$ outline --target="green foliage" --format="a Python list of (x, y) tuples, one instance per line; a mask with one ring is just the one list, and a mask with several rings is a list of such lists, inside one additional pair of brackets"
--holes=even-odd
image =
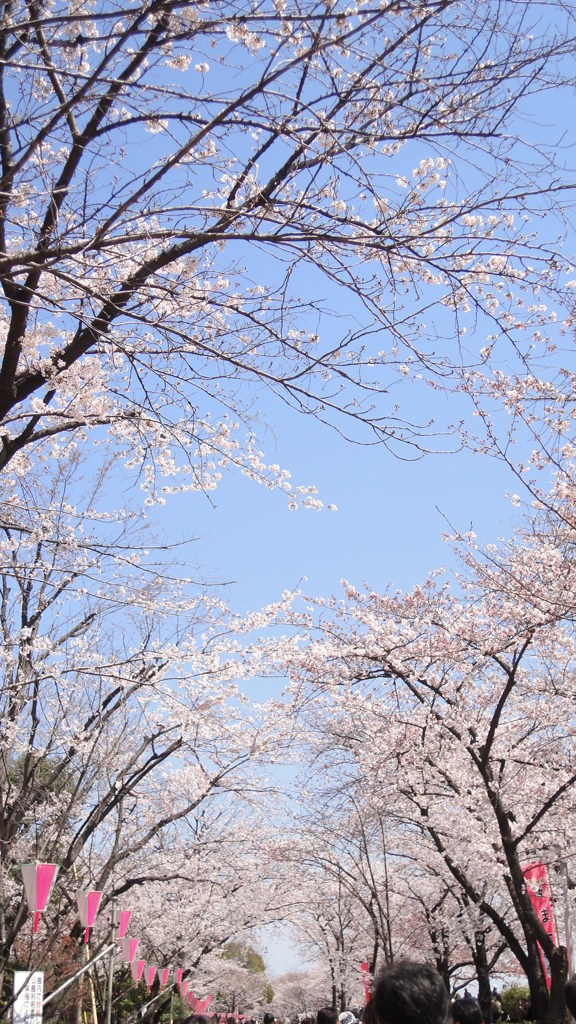
[(514, 984), (502, 990), (501, 999), (503, 1015), (513, 1022), (525, 1020), (526, 1010), (530, 1002), (530, 998), (529, 989), (524, 985)]
[(9, 961), (6, 965), (2, 978), (2, 985), (0, 995), (3, 1005), (11, 998), (13, 990), (14, 971), (22, 969), (26, 969), (26, 968), (14, 961)]
[(138, 985), (134, 984), (130, 969), (122, 968), (114, 972), (113, 989), (112, 1015), (115, 1022), (125, 1021), (129, 1018), (136, 1018), (138, 1010), (149, 1000), (146, 984), (141, 980)]
[[(173, 1002), (172, 1013), (172, 1020), (177, 1024), (183, 1021), (190, 1016), (190, 1007), (181, 999), (179, 995), (175, 994)], [(162, 1022), (169, 1022), (170, 1019), (169, 1004), (167, 1004), (166, 1012), (161, 1015), (160, 1020)]]
[(253, 974), (265, 974), (266, 969), (262, 956), (249, 946), (233, 941), (229, 941), (223, 948), (222, 953), (222, 957), (227, 960), (232, 960)]
[(10, 811), (11, 837), (26, 835), (31, 826), (30, 814), (34, 807), (44, 805), (48, 795), (53, 798), (62, 798), (66, 803), (74, 792), (76, 784), (75, 774), (63, 758), (39, 755), (35, 752), (28, 752), (14, 759), (7, 767), (4, 784), (6, 804)]
[[(152, 998), (143, 979), (136, 986), (132, 978), (131, 971), (127, 968), (122, 968), (114, 973), (112, 1019), (114, 1024), (123, 1024), (128, 1021), (136, 1024), (139, 1019), (139, 1012), (145, 1008)], [(169, 1024), (171, 1019), (175, 1024), (179, 1024), (190, 1016), (190, 1009), (175, 992), (172, 1002), (172, 1015), (170, 1011), (171, 995), (168, 985), (154, 1005), (154, 1018), (157, 1024)]]
[(273, 1003), (274, 998), (274, 991), (271, 984), (267, 983), (265, 987), (265, 999), (267, 1004)]
[(73, 793), (75, 782), (73, 773), (67, 764), (60, 758), (27, 753), (17, 757), (9, 767), (7, 773), (8, 780), (11, 785), (20, 788), (24, 786), (32, 798), (41, 796), (46, 790), (55, 795), (59, 795), (64, 792)]

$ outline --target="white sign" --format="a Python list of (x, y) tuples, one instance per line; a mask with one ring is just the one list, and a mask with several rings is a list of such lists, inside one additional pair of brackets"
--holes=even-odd
[(14, 976), (14, 984), (13, 991), (16, 997), (13, 1007), (13, 1024), (41, 1024), (42, 1020), (43, 988), (44, 972), (37, 972), (15, 971)]

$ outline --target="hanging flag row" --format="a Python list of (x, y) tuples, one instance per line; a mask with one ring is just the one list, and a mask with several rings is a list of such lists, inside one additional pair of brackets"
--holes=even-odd
[[(21, 865), (22, 875), (28, 907), (33, 916), (33, 932), (37, 933), (41, 914), (45, 911), (55, 883), (59, 869), (59, 865), (35, 862)], [(131, 914), (131, 910), (120, 910), (117, 935), (124, 962), (129, 965), (134, 982), (138, 984), (143, 977), (149, 992), (157, 973), (161, 992), (168, 982), (171, 968), (160, 968), (136, 957), (139, 939), (128, 936), (127, 931)], [(84, 943), (88, 942), (91, 928), (94, 924), (103, 892), (79, 890), (76, 895), (76, 900), (81, 924), (84, 929)], [(180, 996), (195, 1013), (206, 1013), (213, 997), (209, 995), (202, 1000), (189, 990), (189, 980), (182, 980), (183, 968), (177, 968), (174, 973), (174, 983), (178, 988)]]

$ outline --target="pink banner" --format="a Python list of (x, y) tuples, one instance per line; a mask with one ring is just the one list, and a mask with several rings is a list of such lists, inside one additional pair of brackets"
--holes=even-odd
[(170, 972), (170, 968), (163, 968), (161, 971), (159, 976), (161, 989), (163, 989), (167, 984)]
[[(554, 926), (551, 900), (545, 865), (541, 863), (532, 863), (523, 870), (527, 892), (530, 897), (533, 906), (545, 930), (555, 946), (557, 943)], [(539, 943), (538, 946), (548, 989), (551, 987), (551, 974), (549, 962)]]
[(131, 910), (120, 910), (120, 916), (118, 938), (121, 939), (125, 937), (131, 914)]
[(138, 984), (142, 976), (144, 970), (145, 964), (145, 959), (141, 959), (137, 961), (135, 960), (130, 964), (132, 974), (134, 981)]
[(139, 942), (139, 938), (133, 938), (125, 937), (121, 939), (120, 944), (122, 951), (124, 961), (131, 964), (134, 960)]
[(33, 932), (37, 933), (38, 929), (40, 914), (45, 911), (52, 887), (58, 871), (58, 865), (52, 864), (35, 862), (21, 865), (22, 874), (28, 907), (34, 915)]
[(84, 943), (88, 942), (90, 928), (94, 925), (95, 920), (102, 893), (101, 891), (90, 891), (86, 892), (81, 890), (77, 892), (76, 898), (81, 924), (85, 928)]

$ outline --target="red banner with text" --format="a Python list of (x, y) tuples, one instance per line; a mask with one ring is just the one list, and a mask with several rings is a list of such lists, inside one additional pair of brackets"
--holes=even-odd
[[(555, 946), (557, 943), (554, 925), (551, 899), (545, 866), (541, 863), (533, 863), (524, 868), (523, 872), (526, 883), (526, 888), (535, 911)], [(551, 986), (551, 975), (549, 962), (539, 944), (539, 950), (548, 988)]]

